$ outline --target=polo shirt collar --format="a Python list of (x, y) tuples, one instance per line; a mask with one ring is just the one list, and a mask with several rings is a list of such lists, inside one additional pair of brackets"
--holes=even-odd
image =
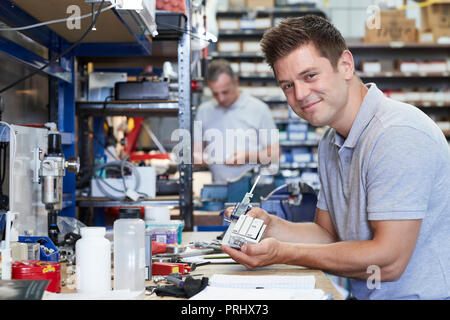
[(362, 133), (369, 123), (377, 111), (377, 107), (380, 101), (383, 96), (383, 92), (377, 88), (376, 83), (369, 83), (365, 86), (369, 89), (364, 98), (362, 102), (356, 117), (353, 123), (349, 134), (345, 140), (342, 136), (335, 131), (335, 139), (334, 143), (339, 147), (344, 146), (342, 147), (354, 148), (360, 137)]
[(247, 95), (244, 91), (240, 91), (240, 94), (237, 100), (232, 104), (231, 104), (229, 108), (227, 108), (221, 107), (216, 101), (216, 105), (221, 108), (226, 110), (230, 110), (238, 108), (244, 105), (244, 100), (245, 102), (246, 96)]

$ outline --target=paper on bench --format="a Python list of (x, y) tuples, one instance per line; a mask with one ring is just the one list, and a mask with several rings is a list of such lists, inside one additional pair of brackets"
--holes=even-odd
[(249, 276), (237, 275), (214, 274), (209, 280), (209, 285), (216, 287), (239, 288), (261, 288), (268, 289), (272, 288), (295, 289), (315, 289), (315, 278), (313, 275), (299, 276), (293, 276), (285, 275), (287, 276), (269, 275), (253, 275)]
[(228, 288), (221, 287), (207, 286), (204, 290), (189, 299), (192, 300), (324, 300), (328, 299), (328, 295), (325, 294), (323, 290), (319, 289), (259, 289)]

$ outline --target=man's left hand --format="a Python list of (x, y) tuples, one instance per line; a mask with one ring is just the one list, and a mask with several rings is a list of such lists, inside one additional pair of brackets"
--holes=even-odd
[(249, 157), (249, 153), (244, 151), (237, 151), (226, 157), (225, 163), (226, 165), (235, 166), (239, 166), (248, 163)]
[(241, 247), (241, 250), (237, 250), (229, 246), (225, 245), (221, 246), (222, 250), (230, 256), (234, 260), (250, 269), (257, 267), (260, 267), (273, 264), (282, 263), (280, 259), (280, 254), (282, 251), (282, 246), (280, 242), (274, 238), (264, 238), (260, 243), (256, 244), (246, 244)]

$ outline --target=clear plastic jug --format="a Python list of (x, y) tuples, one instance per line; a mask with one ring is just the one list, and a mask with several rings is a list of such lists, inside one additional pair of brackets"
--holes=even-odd
[(140, 217), (141, 212), (139, 208), (121, 208), (119, 211), (119, 218), (114, 223), (114, 290), (121, 290), (128, 289), (132, 291), (141, 293), (145, 292), (145, 222)]

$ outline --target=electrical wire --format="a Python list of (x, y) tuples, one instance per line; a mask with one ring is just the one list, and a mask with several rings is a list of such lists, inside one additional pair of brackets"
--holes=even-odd
[[(17, 140), (15, 131), (9, 123), (2, 121), (0, 121), (0, 126), (4, 126), (9, 128), (10, 138), (10, 144), (9, 146), (10, 150), (9, 169), (10, 167), (9, 174), (9, 190), (14, 190), (14, 179), (12, 179), (12, 175), (13, 171), (11, 168), (14, 168), (16, 153), (16, 142)], [(14, 211), (14, 201), (10, 201), (9, 211)], [(6, 129), (4, 127), (0, 135), (1, 136), (3, 136), (3, 134)]]
[(65, 50), (61, 53), (52, 59), (51, 58), (48, 62), (38, 69), (33, 71), (29, 74), (19, 79), (7, 86), (0, 90), (0, 94), (1, 94), (18, 84), (34, 75), (43, 70), (75, 48), (75, 47), (79, 45), (87, 35), (92, 29), (96, 22), (101, 12), (101, 10), (105, 1), (106, 0), (102, 0), (95, 16), (90, 26), (89, 27), (80, 38)]
[[(131, 162), (127, 161), (128, 158), (124, 158), (123, 160), (119, 161), (114, 161), (98, 165), (93, 168), (93, 175), (92, 173), (93, 180), (96, 184), (100, 191), (106, 196), (114, 200), (122, 200), (126, 198), (126, 193), (128, 189), (126, 184), (125, 177), (124, 168), (127, 167), (131, 170), (135, 177), (135, 183), (134, 190), (143, 197), (147, 197), (147, 194), (137, 191), (140, 186), (141, 178), (139, 172), (136, 168)], [(117, 188), (111, 185), (106, 181), (102, 178), (97, 175), (96, 172), (102, 169), (119, 171), (123, 182), (124, 188), (123, 190)], [(124, 197), (119, 197), (108, 192), (102, 185), (103, 184), (112, 190), (124, 194)]]
[[(92, 16), (93, 14), (94, 13), (90, 13), (77, 17), (71, 17), (52, 20), (48, 21), (20, 27), (16, 27), (0, 28), (0, 31), (19, 31), (26, 30), (51, 24), (65, 22), (69, 20), (81, 20)], [(101, 10), (100, 12), (103, 12), (113, 8), (117, 6), (117, 4), (113, 4)]]

